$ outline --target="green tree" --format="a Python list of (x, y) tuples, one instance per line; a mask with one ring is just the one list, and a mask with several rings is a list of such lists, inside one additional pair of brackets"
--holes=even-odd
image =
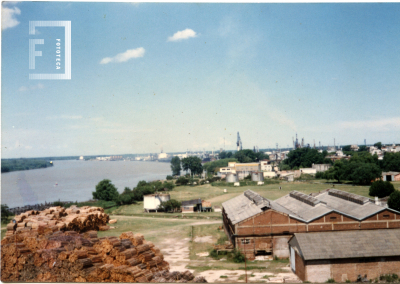
[(237, 151), (234, 156), (240, 163), (248, 163), (256, 161), (257, 159), (256, 153), (252, 152), (254, 151), (249, 149), (245, 149), (243, 150)]
[(394, 192), (390, 194), (388, 201), (388, 204), (389, 208), (394, 209), (392, 210), (400, 211), (400, 192), (399, 190), (395, 190)]
[[(203, 165), (203, 169), (207, 171), (208, 173), (215, 172), (220, 168), (223, 167), (227, 167), (229, 162), (237, 162), (237, 160), (233, 158), (226, 158), (228, 159), (223, 159), (210, 162), (208, 162)], [(229, 153), (231, 153), (230, 151)]]
[(379, 149), (383, 148), (382, 147), (382, 143), (380, 142), (378, 142), (373, 145)]
[(119, 195), (119, 194), (116, 187), (112, 184), (110, 180), (106, 179), (105, 179), (101, 181), (96, 185), (96, 191), (92, 192), (93, 198), (95, 199), (108, 201), (112, 201), (117, 199)]
[(8, 221), (8, 219), (11, 215), (12, 217), (12, 213), (9, 210), (9, 206), (8, 208), (7, 204), (1, 204), (1, 222), (3, 223), (7, 223)]
[(160, 209), (161, 208), (166, 212), (175, 211), (173, 210), (180, 209), (182, 203), (176, 200), (172, 199), (171, 200), (164, 202), (163, 201), (160, 205)]
[(176, 184), (179, 185), (185, 185), (189, 183), (189, 180), (186, 178), (182, 176), (180, 177), (176, 180)]
[(201, 159), (197, 157), (193, 156), (192, 156), (190, 157), (189, 157), (182, 159), (182, 164), (183, 170), (187, 171), (190, 170), (192, 178), (195, 174), (200, 174), (203, 172), (203, 168), (201, 163)]
[(374, 181), (370, 187), (369, 191), (369, 195), (372, 196), (376, 196), (380, 198), (382, 198), (391, 195), (395, 190), (394, 185), (387, 181), (377, 180), (379, 181)]
[(345, 152), (350, 151), (351, 151), (351, 145), (347, 145), (342, 147), (342, 151), (345, 151), (343, 152), (347, 151)]
[(228, 152), (226, 156), (226, 158), (230, 158), (234, 155), (233, 154), (232, 152)]
[(359, 146), (358, 152), (360, 152), (367, 151), (367, 147), (364, 145), (360, 145), (362, 146)]
[(221, 159), (225, 159), (227, 155), (227, 152), (223, 151), (221, 152), (220, 152), (218, 156), (220, 160)]
[(367, 185), (371, 184), (371, 182), (381, 177), (382, 171), (376, 164), (368, 163), (364, 164), (362, 164), (356, 168), (354, 172), (351, 175), (351, 180), (352, 180), (354, 184)]
[(385, 154), (382, 161), (382, 169), (385, 171), (393, 171), (400, 172), (400, 152), (394, 153), (387, 152), (389, 153), (385, 153)]
[(329, 170), (325, 172), (325, 178), (330, 179), (334, 179), (338, 181), (339, 183), (344, 180), (346, 179), (346, 173), (347, 161), (337, 160), (334, 164)]
[(287, 159), (283, 160), (282, 163), (288, 165), (292, 169), (296, 167), (301, 167), (306, 168), (311, 167), (313, 163), (316, 164), (320, 164), (327, 163), (332, 164), (332, 160), (325, 158), (328, 154), (325, 150), (323, 153), (319, 153), (318, 150), (309, 148), (300, 148), (290, 151), (288, 155), (287, 154)]
[(181, 166), (181, 161), (179, 157), (178, 156), (174, 156), (171, 160), (171, 165), (172, 175), (175, 176), (179, 176), (182, 169)]

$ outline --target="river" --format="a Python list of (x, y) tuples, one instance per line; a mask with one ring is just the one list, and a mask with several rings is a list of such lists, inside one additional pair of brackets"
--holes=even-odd
[(10, 172), (1, 174), (1, 204), (6, 204), (11, 208), (21, 206), (47, 202), (52, 202), (57, 200), (66, 201), (85, 201), (92, 198), (92, 193), (99, 182), (104, 179), (109, 179), (117, 187), (119, 192), (123, 192), (124, 187), (134, 188), (140, 180), (150, 181), (160, 179), (165, 179), (167, 175), (171, 175), (170, 163), (156, 162), (122, 161), (100, 161), (56, 160), (53, 167), (42, 169)]

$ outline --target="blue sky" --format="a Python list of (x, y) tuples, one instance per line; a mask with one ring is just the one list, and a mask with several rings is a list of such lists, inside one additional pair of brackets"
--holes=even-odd
[[(2, 158), (159, 152), (162, 146), (165, 152), (219, 148), (226, 144), (227, 149), (235, 149), (236, 131), (240, 132), (244, 148), (292, 145), (292, 138), (296, 133), (306, 141), (332, 145), (335, 137), (338, 144), (371, 143), (398, 143), (400, 139), (400, 3), (360, 4), (211, 4), (30, 2), (2, 3)], [(72, 80), (29, 80), (28, 43), (30, 38), (45, 38), (45, 44), (36, 46), (36, 50), (42, 50), (44, 56), (35, 58), (39, 68), (50, 68), (45, 64), (55, 61), (55, 39), (59, 30), (37, 28), (39, 34), (34, 36), (28, 34), (29, 21), (72, 21)]]

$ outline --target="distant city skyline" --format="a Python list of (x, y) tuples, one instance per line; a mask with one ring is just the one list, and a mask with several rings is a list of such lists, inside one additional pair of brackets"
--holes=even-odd
[[(280, 148), (292, 147), (292, 138), (297, 134), (313, 147), (313, 142), (333, 146), (334, 137), (337, 145), (366, 144), (400, 142), (400, 52), (400, 3), (268, 4), (165, 3), (45, 2), (2, 2), (2, 87), (1, 92), (2, 158), (61, 156), (115, 155), (133, 153), (159, 153), (161, 148), (166, 152), (201, 151), (205, 149), (236, 149), (236, 135), (239, 130), (244, 149), (275, 147), (277, 142)], [(71, 21), (72, 55), (72, 80), (29, 80), (29, 21)], [(55, 40), (54, 35), (45, 28), (37, 28), (37, 32), (49, 44)], [(43, 46), (36, 46), (36, 50), (42, 50), (44, 59), (48, 50)]]

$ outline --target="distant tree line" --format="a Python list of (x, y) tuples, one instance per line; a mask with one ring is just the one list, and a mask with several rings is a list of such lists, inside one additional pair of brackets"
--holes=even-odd
[(296, 170), (300, 168), (307, 168), (312, 167), (312, 164), (331, 164), (333, 163), (330, 159), (325, 157), (329, 154), (326, 150), (321, 153), (316, 149), (306, 148), (299, 148), (289, 152), (286, 159), (281, 162), (280, 169), (283, 170)]
[(94, 192), (92, 192), (93, 198), (95, 199), (107, 201), (114, 201), (117, 205), (132, 204), (138, 201), (144, 201), (144, 195), (153, 194), (158, 191), (166, 189), (167, 191), (172, 190), (175, 186), (173, 182), (161, 181), (156, 181), (150, 182), (142, 181), (138, 182), (137, 186), (132, 189), (125, 187), (123, 192), (120, 194), (114, 184), (108, 179), (104, 179), (97, 184)]
[(203, 173), (203, 170), (202, 161), (199, 157), (193, 156), (188, 157), (184, 158), (181, 160), (179, 157), (176, 156), (171, 159), (171, 165), (172, 175), (175, 176), (180, 176), (182, 170), (186, 171), (186, 174), (190, 169), (190, 174), (193, 178), (194, 175), (199, 175)]
[(364, 185), (368, 185), (375, 180), (381, 178), (382, 172), (385, 171), (400, 171), (400, 153), (385, 153), (383, 160), (378, 160), (378, 155), (372, 155), (368, 152), (360, 152), (354, 154), (349, 160), (343, 159), (336, 161), (332, 167), (328, 171), (317, 173), (316, 177), (319, 178), (330, 179), (334, 179), (339, 182), (344, 181), (351, 181), (355, 184)]
[(203, 166), (204, 169), (209, 173), (216, 172), (217, 170), (218, 172), (221, 167), (227, 167), (229, 162), (237, 162), (239, 161), (235, 158), (225, 158), (227, 159), (222, 159), (210, 162), (205, 163)]
[(46, 160), (42, 159), (37, 159), (22, 158), (18, 159), (2, 159), (1, 162), (1, 172), (3, 173), (15, 171), (27, 170), (34, 169), (45, 168), (53, 166), (53, 164)]

